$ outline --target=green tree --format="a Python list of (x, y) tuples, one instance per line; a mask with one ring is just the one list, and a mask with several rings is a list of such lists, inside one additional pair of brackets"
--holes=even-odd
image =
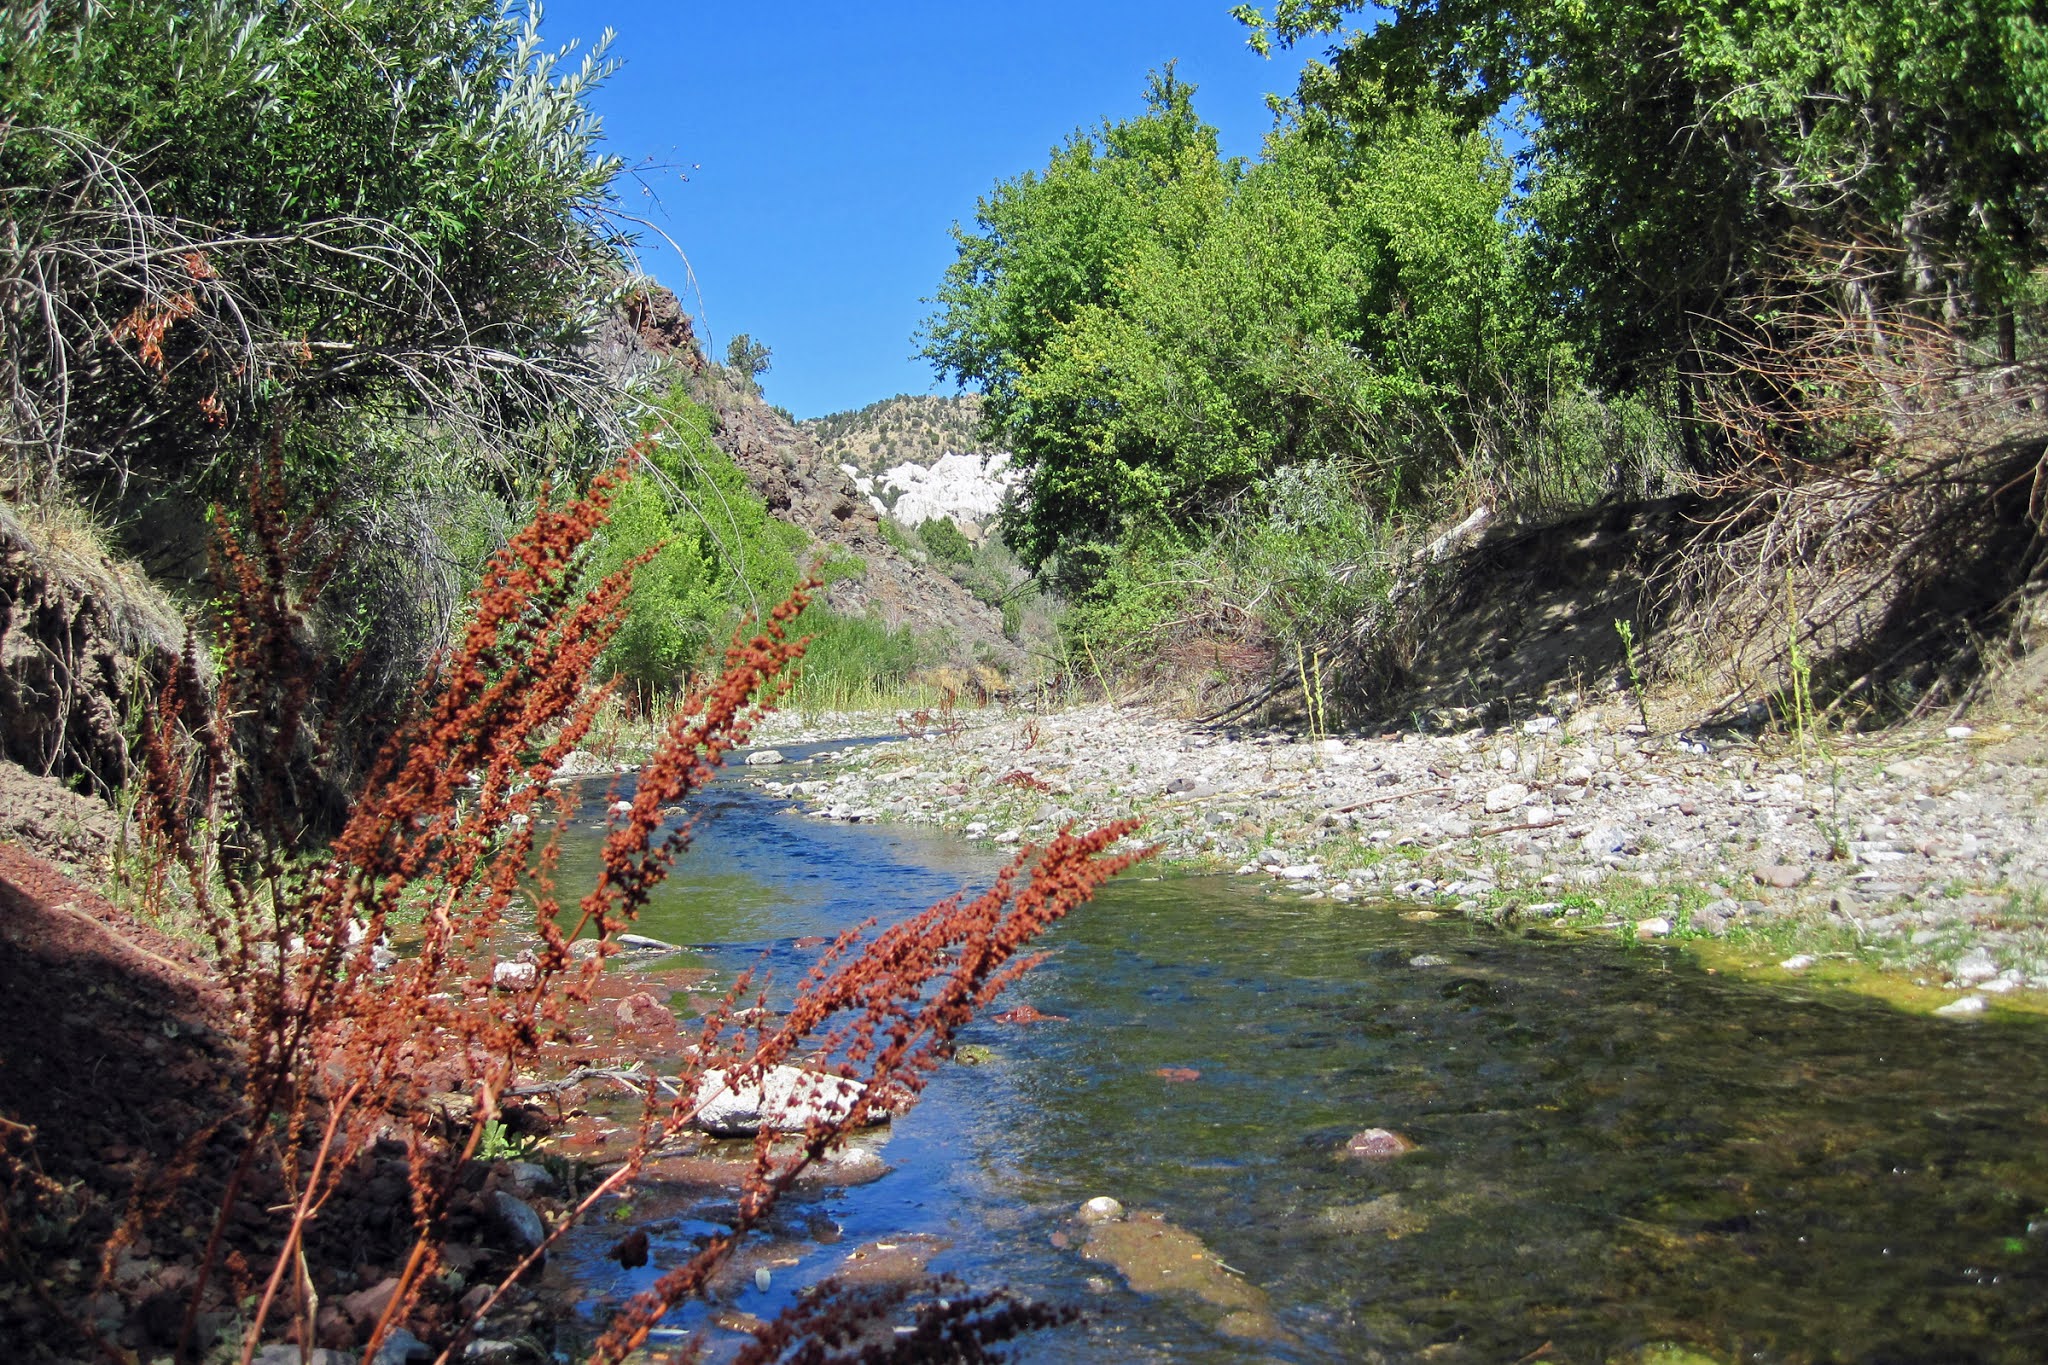
[[(2008, 359), (2016, 346), (2012, 314), (2048, 252), (2048, 20), (2032, 0), (1785, 0), (1767, 6), (1733, 0), (1396, 0), (1389, 15), (1349, 35), (1304, 76), (1299, 98), (1309, 107), (1340, 110), (1359, 95), (1448, 104), (1473, 128), (1504, 114), (1530, 116), (1534, 258), (1553, 305), (1588, 349), (1606, 383), (1623, 388), (1676, 370), (1691, 389), (1714, 372), (1730, 326), (1767, 326), (1771, 298), (1803, 263), (1818, 263), (1845, 310), (1868, 315), (1900, 302), (1995, 331)], [(1282, 0), (1270, 17), (1241, 6), (1257, 47), (1332, 32), (1368, 6), (1349, 0)]]
[(1519, 252), (1506, 210), (1512, 189), (1509, 166), (1492, 141), (1428, 109), (1346, 120), (1321, 110), (1276, 132), (1257, 165), (1225, 163), (1171, 71), (1153, 81), (1146, 115), (1065, 145), (1045, 172), (1002, 183), (982, 204), (978, 234), (964, 234), (926, 333), (926, 354), (943, 373), (984, 390), (986, 419), (1028, 472), (1025, 512), (1005, 532), (1035, 567), (1050, 565), (1070, 589), (1099, 582), (1126, 535), (1185, 546), (1234, 506), (1263, 499), (1266, 477), (1289, 466), (1341, 461), (1382, 509), (1397, 505), (1452, 464), (1463, 415), (1475, 396), (1530, 363), (1541, 347), (1518, 295)]
[(757, 395), (761, 392), (760, 377), (771, 370), (772, 352), (768, 346), (755, 340), (748, 333), (740, 333), (732, 338), (728, 346), (726, 362), (750, 391)]

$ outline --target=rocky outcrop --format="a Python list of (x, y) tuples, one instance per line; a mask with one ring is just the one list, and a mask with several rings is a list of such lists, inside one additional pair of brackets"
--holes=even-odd
[(714, 438), (763, 496), (773, 513), (810, 534), (823, 550), (849, 553), (863, 561), (864, 573), (834, 581), (826, 597), (835, 609), (857, 615), (872, 611), (892, 628), (908, 626), (926, 637), (946, 641), (957, 659), (989, 661), (1007, 669), (1023, 664), (1024, 653), (1004, 636), (1000, 614), (951, 579), (901, 555), (883, 534), (878, 513), (848, 475), (801, 426), (773, 408), (721, 367), (709, 367), (697, 386), (699, 400), (712, 409), (718, 426)]

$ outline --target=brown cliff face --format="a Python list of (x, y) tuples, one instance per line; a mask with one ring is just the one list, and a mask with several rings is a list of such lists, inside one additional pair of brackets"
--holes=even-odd
[(1025, 662), (1025, 654), (1002, 634), (1000, 613), (979, 601), (952, 579), (902, 556), (881, 532), (878, 516), (831, 456), (807, 432), (772, 408), (723, 367), (708, 366), (694, 386), (696, 398), (716, 415), (715, 441), (738, 465), (775, 515), (805, 530), (822, 549), (852, 552), (868, 566), (865, 576), (833, 583), (826, 598), (835, 609), (858, 616), (874, 610), (891, 629), (907, 625), (920, 634), (945, 640), (959, 661), (986, 661), (1011, 671)]

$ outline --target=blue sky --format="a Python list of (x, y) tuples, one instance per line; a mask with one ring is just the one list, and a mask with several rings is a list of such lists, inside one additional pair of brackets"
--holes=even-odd
[(911, 338), (953, 253), (949, 227), (972, 221), (976, 200), (998, 180), (1043, 165), (1052, 146), (1077, 127), (1138, 112), (1147, 72), (1177, 57), (1181, 76), (1197, 85), (1196, 110), (1220, 129), (1227, 154), (1255, 155), (1271, 122), (1263, 94), (1290, 90), (1307, 51), (1262, 60), (1248, 50), (1225, 0), (1104, 0), (1092, 5), (939, 3), (750, 5), (641, 0), (559, 0), (544, 7), (543, 31), (557, 44), (614, 29), (624, 68), (595, 97), (612, 153), (662, 167), (621, 191), (685, 250), (688, 266), (649, 233), (643, 264), (699, 317), (720, 355), (729, 336), (746, 331), (774, 349), (766, 396), (805, 418), (904, 392), (942, 392)]

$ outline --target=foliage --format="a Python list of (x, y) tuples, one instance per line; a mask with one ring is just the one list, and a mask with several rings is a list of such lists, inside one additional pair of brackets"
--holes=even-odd
[(1381, 512), (1406, 505), (1457, 465), (1472, 438), (1471, 410), (1518, 376), (1571, 361), (1549, 351), (1521, 296), (1509, 168), (1497, 145), (1435, 109), (1378, 111), (1370, 120), (1309, 111), (1275, 133), (1256, 165), (1224, 160), (1192, 107), (1192, 90), (1169, 71), (1152, 79), (1146, 114), (1069, 140), (1045, 171), (1002, 183), (980, 206), (979, 233), (964, 233), (927, 329), (925, 353), (942, 372), (983, 389), (988, 425), (1028, 469), (1027, 504), (1007, 532), (1032, 566), (1049, 565), (1069, 589), (1084, 590), (1101, 578), (1126, 534), (1179, 533), (1204, 525), (1288, 467), (1338, 462)]
[(40, 452), (54, 471), (118, 484), (137, 466), (175, 478), (228, 470), (284, 426), (296, 497), (319, 498), (336, 487), (368, 431), (415, 413), (435, 414), (458, 450), (505, 478), (504, 443), (480, 441), (567, 411), (580, 423), (609, 421), (604, 386), (575, 351), (621, 258), (607, 218), (614, 161), (594, 154), (599, 128), (584, 102), (613, 67), (599, 49), (565, 70), (539, 43), (537, 14), (478, 0), (349, 0), (336, 4), (76, 0), (7, 9), (0, 25), (9, 73), (0, 92), (0, 187), (16, 241), (3, 274), (18, 457)]
[(606, 669), (646, 693), (684, 689), (693, 674), (709, 663), (709, 648), (726, 637), (742, 613), (759, 614), (797, 575), (796, 553), (805, 539), (799, 530), (775, 519), (732, 460), (710, 440), (712, 416), (677, 387), (657, 407), (636, 473), (618, 491), (588, 572), (599, 579), (644, 556), (627, 601), (626, 616), (604, 660)]
[(747, 391), (758, 396), (761, 391), (759, 379), (771, 369), (772, 353), (768, 346), (757, 341), (746, 333), (739, 333), (731, 339), (727, 349), (726, 364), (736, 374)]
[[(1715, 374), (1726, 322), (1766, 323), (1773, 274), (1809, 243), (1823, 244), (1852, 310), (1871, 315), (1902, 299), (1949, 319), (1966, 314), (2015, 349), (2011, 312), (2048, 256), (2048, 20), (2019, 0), (1970, 0), (1932, 7), (1903, 0), (1792, 0), (1764, 7), (1728, 0), (1542, 0), (1402, 0), (1305, 74), (1299, 97), (1311, 108), (1341, 109), (1362, 96), (1450, 105), (1469, 127), (1504, 113), (1528, 115), (1534, 253), (1550, 299), (1612, 386), (1623, 387), (1673, 366), (1697, 380)], [(1258, 45), (1330, 32), (1368, 6), (1348, 0), (1283, 0), (1270, 19), (1241, 6)]]
[(936, 517), (921, 523), (917, 529), (918, 536), (935, 563), (943, 565), (963, 565), (973, 557), (974, 546), (949, 517)]

